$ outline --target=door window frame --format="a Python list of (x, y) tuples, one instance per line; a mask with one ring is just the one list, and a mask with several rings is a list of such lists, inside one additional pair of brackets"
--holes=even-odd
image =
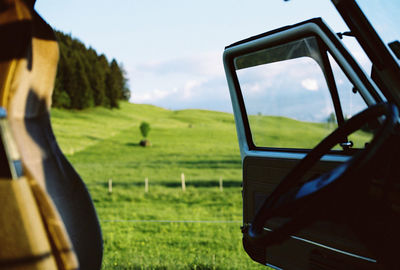
[[(381, 102), (385, 99), (372, 80), (366, 74), (343, 45), (336, 34), (331, 31), (321, 18), (316, 18), (294, 25), (281, 28), (237, 42), (225, 48), (223, 57), (226, 76), (229, 87), (235, 119), (239, 144), (242, 160), (248, 155), (257, 156), (264, 152), (269, 152), (269, 156), (301, 159), (311, 149), (287, 148), (281, 148), (257, 146), (253, 143), (249, 122), (238, 78), (236, 72), (234, 61), (236, 57), (304, 38), (312, 36), (315, 36), (319, 42), (319, 47), (327, 50), (321, 52), (321, 56), (329, 52), (344, 73), (357, 89), (368, 106)], [(328, 156), (322, 158), (334, 161), (343, 161), (343, 157), (338, 156), (348, 156), (353, 151), (332, 150)], [(325, 76), (327, 84), (332, 94), (332, 78), (326, 78), (329, 77), (330, 65), (328, 69), (322, 70)], [(335, 112), (339, 114), (335, 104)]]

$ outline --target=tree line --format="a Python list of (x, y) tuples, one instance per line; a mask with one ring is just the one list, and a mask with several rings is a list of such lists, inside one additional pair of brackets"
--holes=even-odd
[(60, 56), (52, 100), (52, 106), (57, 108), (80, 109), (97, 106), (102, 106), (110, 108), (119, 108), (118, 104), (119, 100), (129, 100), (130, 96), (130, 91), (127, 84), (126, 72), (121, 64), (120, 66), (114, 58), (110, 63), (104, 54), (99, 54), (92, 48), (87, 48), (82, 42), (68, 34), (57, 31), (55, 33), (58, 40), (60, 51)]

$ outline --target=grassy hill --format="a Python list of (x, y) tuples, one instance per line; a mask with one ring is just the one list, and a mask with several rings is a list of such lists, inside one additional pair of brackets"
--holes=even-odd
[[(80, 111), (70, 111), (53, 109), (51, 113), (53, 126), (58, 142), (66, 155), (87, 184), (95, 204), (101, 223), (104, 240), (104, 269), (266, 269), (250, 260), (242, 249), (240, 228), (242, 215), (241, 196), (241, 164), (233, 116), (227, 113), (198, 110), (171, 111), (149, 105), (140, 105), (121, 103), (121, 109), (115, 110), (96, 108)], [(150, 122), (152, 129), (148, 135), (153, 147), (142, 148), (138, 144), (141, 139), (139, 126), (142, 121)], [(276, 129), (287, 119), (264, 117), (261, 121)], [(313, 134), (320, 136), (324, 132), (324, 127), (300, 122), (306, 128), (312, 125)], [(181, 173), (185, 173), (187, 189), (183, 192), (181, 186)], [(113, 194), (108, 194), (107, 183), (110, 178), (113, 183)], [(149, 193), (144, 193), (144, 180), (147, 176), (149, 180)], [(282, 130), (287, 135), (286, 140), (290, 140), (292, 133), (289, 126)], [(224, 182), (223, 193), (218, 188), (220, 176)], [(279, 136), (271, 134), (268, 141), (280, 140)]]
[[(53, 109), (51, 114), (54, 131), (61, 148), (80, 173), (87, 183), (97, 183), (112, 178), (118, 183), (143, 183), (145, 177), (149, 177), (152, 183), (173, 181), (180, 178), (180, 174), (184, 172), (192, 180), (218, 180), (220, 176), (240, 182), (240, 159), (233, 116), (227, 113), (196, 110), (171, 111), (148, 105), (136, 105), (122, 102), (120, 110), (110, 110), (98, 108), (82, 111), (68, 111)], [(143, 120), (151, 123), (151, 129), (149, 137), (153, 147), (144, 148), (137, 145), (142, 138), (138, 127)]]
[[(148, 105), (137, 105), (122, 102), (120, 110), (111, 110), (97, 108), (81, 111), (52, 110), (52, 124), (58, 141), (65, 154), (87, 184), (93, 198), (101, 223), (104, 241), (103, 269), (259, 269), (258, 265), (252, 262), (242, 250), (240, 229), (241, 213), (241, 164), (233, 116), (225, 113), (197, 110), (171, 111)], [(141, 139), (139, 126), (142, 121), (150, 122), (152, 129), (148, 135), (153, 147), (144, 148), (137, 145)], [(143, 222), (147, 220), (194, 221), (213, 221), (219, 223)], [(180, 176), (185, 173), (187, 189), (182, 192)], [(107, 186), (108, 178), (113, 180), (113, 193), (109, 195)], [(144, 192), (144, 178), (149, 177), (149, 193)], [(223, 193), (218, 188), (220, 176), (224, 182)]]

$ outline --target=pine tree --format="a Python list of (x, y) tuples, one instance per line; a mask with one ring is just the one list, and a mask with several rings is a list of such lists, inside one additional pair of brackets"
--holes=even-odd
[(119, 107), (118, 100), (120, 95), (119, 94), (122, 88), (120, 77), (120, 71), (117, 62), (113, 59), (110, 66), (110, 70), (107, 74), (106, 81), (106, 94), (109, 99), (111, 108), (117, 108)]
[(65, 90), (63, 82), (64, 81), (65, 63), (64, 56), (62, 53), (60, 56), (61, 61), (60, 59), (57, 72), (54, 89), (52, 97), (52, 105), (53, 107), (64, 108), (70, 108), (71, 104), (71, 102), (70, 98), (68, 94)]
[(123, 100), (129, 100), (131, 96), (131, 94), (130, 90), (128, 86), (128, 81), (126, 77), (126, 71), (121, 63), (119, 67), (120, 68), (121, 74), (122, 86), (122, 90), (120, 94), (120, 99)]
[(100, 85), (101, 90), (104, 90), (104, 95), (103, 99), (102, 106), (107, 107), (111, 107), (111, 102), (108, 96), (107, 91), (107, 82), (106, 82), (108, 74), (110, 71), (110, 67), (107, 59), (105, 55), (103, 54), (101, 54), (98, 58), (98, 63), (99, 69), (101, 76), (98, 76), (102, 78), (99, 83), (101, 83), (101, 87)]
[(75, 73), (77, 85), (77, 87), (75, 90), (75, 105), (77, 109), (82, 109), (87, 108), (93, 106), (93, 93), (92, 93), (90, 88), (90, 84), (85, 71), (84, 66), (80, 59), (79, 58), (76, 62), (75, 69)]
[(98, 55), (96, 51), (92, 48), (87, 49), (83, 43), (76, 38), (72, 38), (70, 34), (65, 34), (56, 30), (56, 35), (59, 43), (60, 53), (60, 57), (53, 96), (53, 107), (57, 107), (78, 109), (82, 109), (93, 106), (103, 106), (113, 108), (118, 107), (118, 100), (129, 100), (130, 96), (130, 91), (127, 85), (126, 73), (122, 66), (118, 66), (117, 60), (113, 59), (110, 64), (104, 55)]
[(63, 82), (64, 88), (70, 98), (70, 108), (73, 108), (78, 109), (79, 107), (79, 96), (77, 92), (78, 87), (79, 89), (78, 83), (77, 74), (74, 69), (75, 69), (76, 65), (76, 60), (68, 57), (65, 60), (65, 67), (64, 71)]

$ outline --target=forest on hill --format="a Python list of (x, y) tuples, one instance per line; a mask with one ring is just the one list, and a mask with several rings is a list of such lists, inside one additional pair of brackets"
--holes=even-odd
[(111, 108), (119, 108), (119, 100), (129, 100), (130, 96), (130, 90), (127, 83), (126, 73), (122, 66), (114, 58), (109, 62), (104, 54), (99, 54), (91, 47), (87, 48), (82, 42), (68, 34), (58, 31), (54, 31), (58, 40), (60, 51), (60, 55), (54, 90), (52, 100), (52, 107), (71, 109), (83, 109), (91, 107), (100, 106)]

